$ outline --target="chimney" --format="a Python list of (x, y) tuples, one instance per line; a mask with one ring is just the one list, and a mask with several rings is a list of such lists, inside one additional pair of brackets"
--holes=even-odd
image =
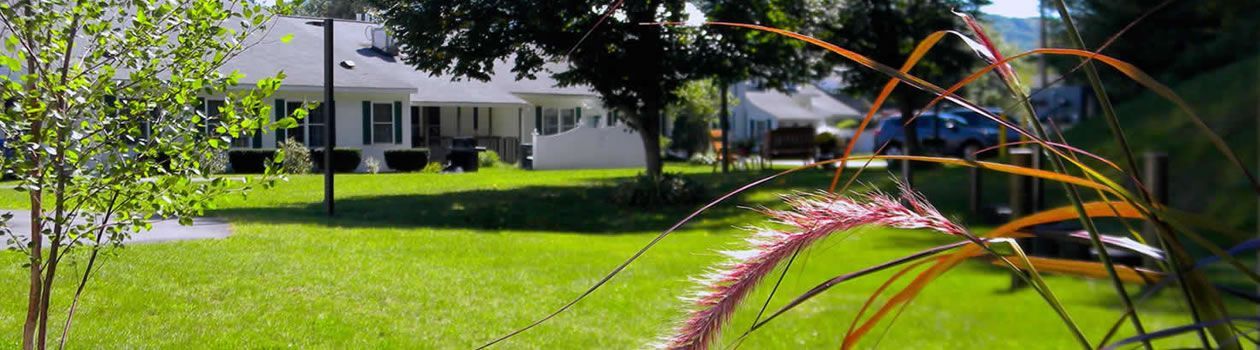
[(372, 47), (381, 52), (392, 56), (398, 54), (399, 50), (397, 42), (391, 37), (383, 27), (373, 27), (371, 31)]

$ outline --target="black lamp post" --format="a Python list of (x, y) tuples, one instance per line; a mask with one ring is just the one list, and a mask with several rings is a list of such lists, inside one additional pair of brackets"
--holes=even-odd
[(333, 19), (327, 17), (324, 21), (324, 75), (325, 79), (324, 88), (324, 101), (323, 106), (326, 125), (325, 132), (324, 172), (325, 208), (328, 216), (333, 216), (335, 212), (334, 205), (334, 178), (333, 155), (336, 143), (335, 123), (336, 119), (333, 96), (334, 88), (333, 81), (334, 69), (333, 46)]

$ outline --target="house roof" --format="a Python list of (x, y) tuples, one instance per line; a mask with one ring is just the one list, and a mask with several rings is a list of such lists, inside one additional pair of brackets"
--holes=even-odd
[(813, 85), (803, 84), (795, 92), (787, 93), (775, 90), (749, 91), (745, 93), (745, 101), (780, 120), (793, 120), (824, 121), (835, 118), (856, 118), (862, 115), (857, 109), (828, 95)]
[[(335, 67), (334, 83), (337, 88), (368, 90), (405, 90), (411, 92), (411, 100), (416, 103), (527, 104), (517, 94), (595, 95), (588, 87), (557, 87), (549, 71), (538, 73), (536, 79), (517, 81), (508, 61), (497, 63), (491, 81), (485, 82), (470, 80), (455, 81), (452, 76), (434, 76), (417, 70), (397, 57), (385, 54), (371, 47), (370, 31), (379, 24), (348, 20), (336, 20), (334, 26), (334, 60), (340, 64)], [(292, 16), (280, 16), (275, 19), (271, 27), (255, 45), (242, 52), (225, 65), (224, 70), (237, 70), (246, 75), (241, 84), (251, 84), (264, 77), (271, 76), (282, 70), (286, 73), (284, 88), (323, 88), (323, 27), (310, 23), (321, 19)], [(355, 64), (353, 69), (346, 68), (339, 63), (349, 60)], [(290, 34), (293, 38), (287, 43), (280, 42), (282, 37)]]

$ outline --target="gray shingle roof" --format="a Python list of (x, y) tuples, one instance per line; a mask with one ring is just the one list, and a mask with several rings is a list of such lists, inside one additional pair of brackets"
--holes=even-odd
[(747, 102), (781, 120), (804, 120), (825, 121), (829, 119), (841, 117), (856, 118), (862, 115), (858, 110), (832, 97), (810, 84), (802, 84), (796, 92), (790, 94), (774, 90), (750, 91), (745, 94)]
[[(336, 20), (334, 26), (334, 60), (339, 63), (348, 60), (355, 62), (355, 68), (335, 67), (334, 83), (337, 88), (401, 90), (410, 90), (413, 103), (527, 104), (515, 94), (595, 95), (589, 88), (581, 87), (558, 88), (548, 72), (539, 72), (537, 79), (517, 81), (508, 60), (497, 64), (491, 81), (452, 81), (451, 76), (431, 76), (404, 63), (397, 57), (384, 54), (371, 47), (370, 30), (378, 24), (345, 20)], [(261, 40), (225, 65), (225, 70), (235, 69), (246, 75), (243, 84), (252, 84), (261, 78), (273, 75), (282, 70), (287, 74), (282, 86), (290, 88), (323, 88), (323, 27), (307, 23), (320, 19), (301, 17), (283, 16), (275, 19), (269, 31), (259, 34)], [(287, 43), (281, 42), (281, 37), (292, 33), (292, 40)]]

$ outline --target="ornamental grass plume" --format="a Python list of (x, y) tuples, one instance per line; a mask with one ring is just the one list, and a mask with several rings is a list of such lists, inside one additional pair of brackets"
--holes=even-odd
[(699, 281), (701, 289), (694, 298), (688, 299), (697, 306), (666, 341), (663, 347), (671, 349), (707, 349), (739, 304), (766, 275), (795, 252), (833, 234), (864, 226), (880, 226), (905, 229), (927, 229), (953, 235), (963, 235), (964, 229), (944, 217), (921, 196), (902, 186), (902, 195), (899, 199), (880, 192), (874, 192), (853, 197), (829, 193), (801, 194), (786, 197), (785, 201), (791, 208), (787, 210), (761, 210), (775, 223), (784, 225), (787, 229), (759, 228), (749, 240), (752, 250), (723, 252), (734, 259), (722, 264)]

